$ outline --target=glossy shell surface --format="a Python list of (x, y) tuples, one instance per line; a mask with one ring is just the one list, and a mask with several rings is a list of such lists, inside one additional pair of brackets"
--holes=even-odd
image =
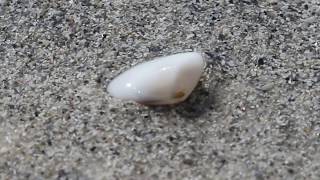
[(147, 105), (158, 105), (173, 104), (181, 102), (185, 100), (196, 86), (203, 72), (205, 64), (204, 60), (200, 53), (194, 52), (190, 52), (186, 53), (181, 53), (169, 56), (158, 58), (135, 66), (124, 72), (111, 81), (108, 87), (108, 92), (113, 96), (120, 99), (136, 101), (136, 102)]

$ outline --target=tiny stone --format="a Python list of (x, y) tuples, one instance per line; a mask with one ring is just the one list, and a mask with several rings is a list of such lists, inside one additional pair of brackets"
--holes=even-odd
[(273, 89), (274, 85), (274, 83), (268, 83), (264, 85), (259, 88), (263, 91), (268, 91), (272, 89)]

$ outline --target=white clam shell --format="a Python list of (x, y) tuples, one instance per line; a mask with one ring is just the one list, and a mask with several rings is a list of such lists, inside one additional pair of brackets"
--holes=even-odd
[(190, 52), (186, 53), (182, 53), (164, 57), (158, 58), (154, 60), (140, 64), (128, 70), (121, 74), (113, 80), (111, 82), (108, 86), (107, 90), (112, 96), (126, 100), (132, 100), (142, 104), (151, 105), (175, 104), (183, 101), (188, 97), (197, 84), (201, 76), (205, 66), (204, 60), (200, 53), (194, 52)]

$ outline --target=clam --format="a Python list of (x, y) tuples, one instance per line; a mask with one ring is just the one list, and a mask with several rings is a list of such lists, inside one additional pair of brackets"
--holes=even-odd
[(146, 105), (163, 105), (179, 103), (186, 100), (196, 86), (203, 72), (205, 65), (204, 59), (199, 52), (189, 52), (185, 53), (181, 53), (154, 59), (154, 60), (139, 64), (124, 72), (111, 81), (107, 89), (110, 95), (120, 99), (134, 101)]

